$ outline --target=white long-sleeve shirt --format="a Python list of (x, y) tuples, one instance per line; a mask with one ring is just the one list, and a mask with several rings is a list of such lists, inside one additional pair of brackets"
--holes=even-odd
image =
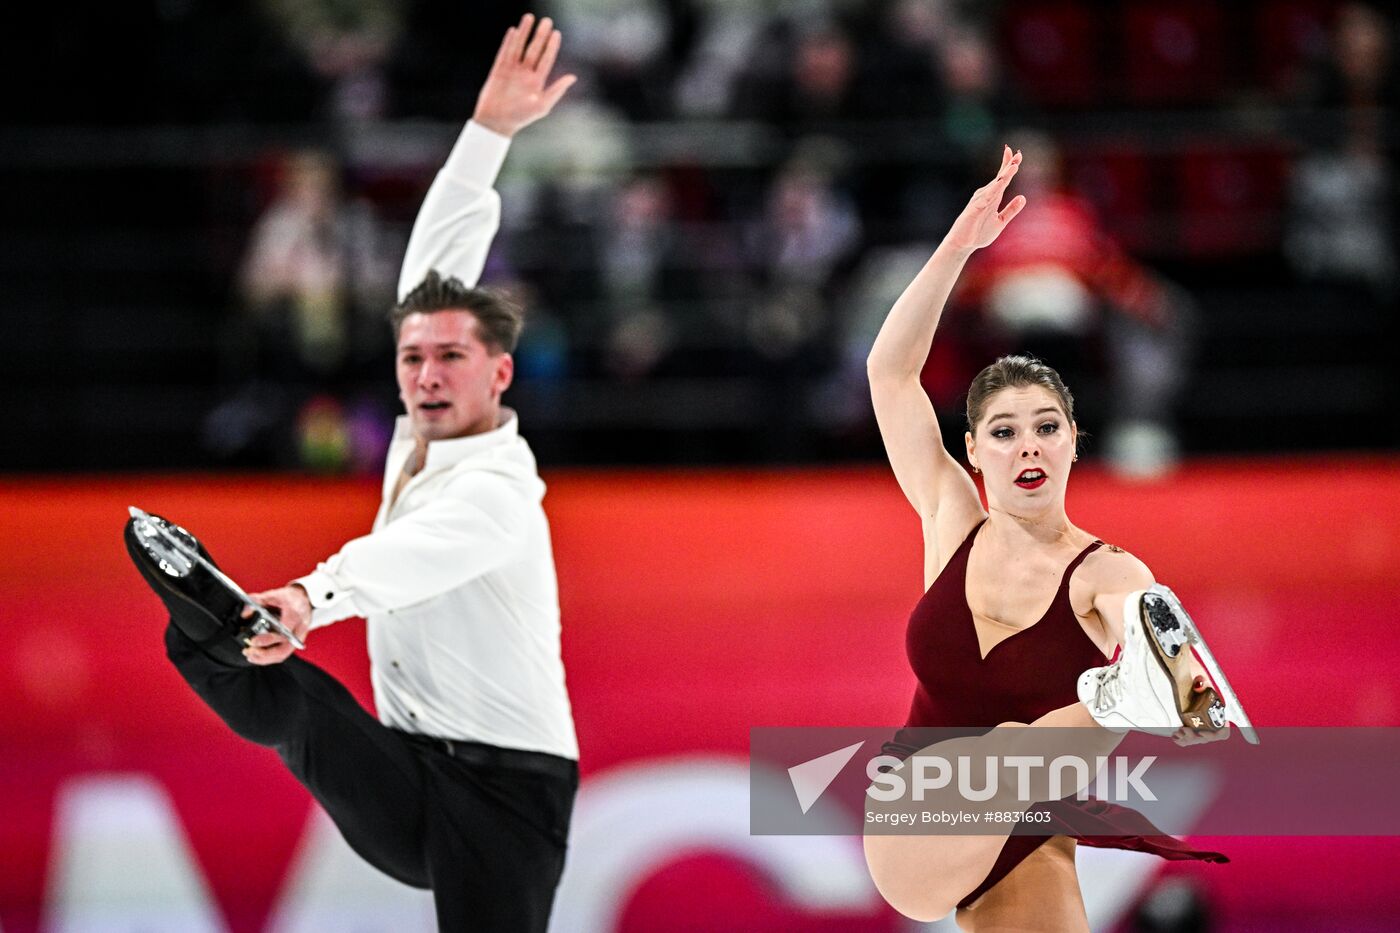
[[(578, 758), (578, 751), (561, 657), (558, 594), (549, 528), (542, 504), (545, 488), (514, 412), (502, 408), (503, 424), (490, 432), (428, 443), (425, 463), (392, 500), (395, 485), (415, 444), (407, 416), (399, 418), (388, 453), (381, 506), (370, 534), (353, 540), (297, 582), (305, 588), (313, 605), (312, 629), (352, 616), (366, 617), (376, 707), (382, 723), (406, 731)], [(492, 187), (510, 140), (469, 122), (428, 192), (413, 228), (399, 284), (400, 298), (417, 285), (431, 268), (476, 284), (499, 222), (499, 199)]]

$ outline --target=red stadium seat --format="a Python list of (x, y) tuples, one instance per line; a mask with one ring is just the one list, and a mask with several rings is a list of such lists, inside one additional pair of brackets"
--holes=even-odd
[(1017, 5), (1014, 15), (1005, 18), (1004, 46), (1019, 89), (1036, 102), (1045, 105), (1084, 105), (1099, 102), (1102, 94), (1102, 64), (1098, 19), (1082, 4), (1060, 2)]
[(1244, 149), (1205, 145), (1185, 152), (1178, 158), (1176, 170), (1180, 211), (1179, 233), (1181, 250), (1188, 255), (1216, 257), (1250, 255), (1278, 247), (1288, 166), (1287, 155), (1278, 149), (1262, 147)]
[(1130, 103), (1141, 105), (1197, 104), (1210, 101), (1218, 95), (1224, 79), (1226, 38), (1223, 13), (1217, 4), (1199, 2), (1139, 3), (1126, 7), (1123, 12), (1121, 42), (1127, 96)]
[(1151, 251), (1160, 235), (1152, 225), (1151, 173), (1148, 160), (1142, 152), (1131, 148), (1093, 150), (1077, 153), (1068, 159), (1065, 170), (1068, 187), (1089, 201), (1094, 207), (1105, 228), (1130, 252)]
[(1255, 40), (1255, 79), (1261, 86), (1278, 93), (1296, 92), (1299, 75), (1313, 62), (1326, 56), (1336, 5), (1325, 0), (1284, 0), (1280, 2), (1260, 3), (1256, 9), (1253, 33)]

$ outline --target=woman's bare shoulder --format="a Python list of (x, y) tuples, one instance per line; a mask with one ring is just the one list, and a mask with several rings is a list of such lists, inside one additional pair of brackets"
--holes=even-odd
[(1095, 595), (1102, 593), (1123, 593), (1148, 587), (1155, 582), (1152, 572), (1144, 562), (1120, 546), (1105, 542), (1103, 546), (1097, 548), (1086, 557), (1076, 572), (1072, 582), (1077, 583)]

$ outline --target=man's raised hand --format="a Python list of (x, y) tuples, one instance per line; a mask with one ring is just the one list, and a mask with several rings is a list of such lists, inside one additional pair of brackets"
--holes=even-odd
[(562, 37), (547, 16), (536, 27), (534, 15), (526, 13), (518, 25), (507, 30), (490, 73), (480, 93), (473, 118), (481, 126), (508, 137), (548, 114), (577, 79), (574, 75), (565, 75), (546, 85), (559, 51)]

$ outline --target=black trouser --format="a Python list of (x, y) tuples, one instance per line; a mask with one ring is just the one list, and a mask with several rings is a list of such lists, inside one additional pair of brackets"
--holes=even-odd
[(299, 657), (266, 667), (232, 668), (208, 657), (172, 624), (166, 631), (167, 655), (197, 694), (240, 736), (273, 749), (331, 817), (352, 849), (381, 871), (406, 884), (432, 890), (441, 931), (545, 931), (564, 861), (567, 833), (578, 780), (576, 763), (564, 758), (473, 743), (451, 743), (393, 730), (371, 717), (336, 679)]

